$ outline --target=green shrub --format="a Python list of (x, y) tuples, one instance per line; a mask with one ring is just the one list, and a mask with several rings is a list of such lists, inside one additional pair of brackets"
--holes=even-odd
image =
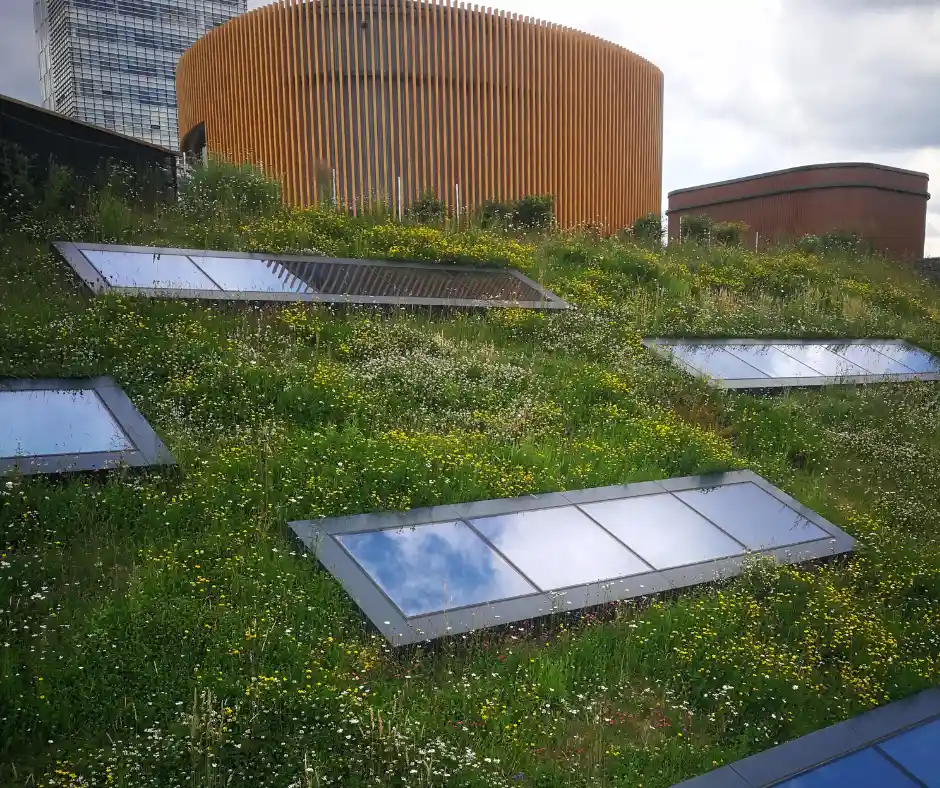
[(843, 230), (837, 230), (819, 235), (808, 234), (803, 236), (797, 243), (797, 247), (802, 251), (813, 254), (823, 254), (835, 252), (854, 254), (863, 252), (867, 249), (867, 245), (860, 235), (851, 231)]
[(662, 218), (659, 214), (651, 213), (647, 215), (639, 218), (630, 227), (630, 234), (633, 241), (645, 245), (654, 245), (661, 246), (663, 241), (664, 230)]
[(207, 218), (221, 215), (231, 219), (237, 216), (255, 217), (272, 215), (281, 207), (281, 190), (278, 182), (266, 176), (263, 170), (248, 163), (236, 164), (219, 159), (213, 159), (206, 165), (196, 166), (180, 189), (180, 208), (184, 213), (197, 218)]
[(513, 228), (525, 230), (547, 229), (553, 226), (555, 217), (554, 197), (550, 195), (527, 195), (518, 200), (488, 200), (483, 203), (479, 211), (480, 224), (485, 228)]
[(516, 202), (513, 214), (513, 225), (518, 228), (527, 229), (548, 229), (554, 224), (554, 197), (550, 195), (526, 195)]
[(86, 198), (82, 184), (74, 172), (69, 168), (58, 164), (55, 160), (50, 160), (42, 198), (41, 209), (45, 216), (75, 210)]
[(727, 222), (717, 223), (712, 226), (712, 239), (714, 243), (727, 246), (741, 246), (743, 241), (744, 235), (750, 227), (744, 222), (731, 221)]
[(21, 147), (6, 140), (0, 140), (0, 215), (14, 216), (27, 209), (32, 203), (35, 198), (35, 188), (30, 176), (30, 169), (31, 161)]
[(428, 189), (421, 193), (417, 199), (412, 203), (408, 210), (408, 215), (418, 222), (437, 222), (442, 221), (446, 214), (446, 206), (443, 200), (439, 199), (433, 190)]
[(692, 216), (680, 217), (680, 236), (682, 241), (691, 241), (699, 243), (705, 243), (708, 241), (713, 224), (712, 219), (706, 215)]
[(113, 244), (127, 243), (131, 240), (135, 222), (132, 211), (123, 201), (108, 190), (104, 190), (94, 195), (90, 202), (89, 211), (97, 228), (98, 242)]
[(479, 212), (480, 223), (484, 228), (505, 227), (512, 223), (515, 211), (515, 204), (511, 201), (488, 200), (483, 202)]

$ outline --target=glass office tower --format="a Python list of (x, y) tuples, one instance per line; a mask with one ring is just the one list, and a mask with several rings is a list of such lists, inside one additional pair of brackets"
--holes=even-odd
[(246, 0), (34, 0), (35, 23), (38, 45), (43, 106), (87, 122), (178, 150), (175, 72), (178, 59), (203, 33), (246, 11)]

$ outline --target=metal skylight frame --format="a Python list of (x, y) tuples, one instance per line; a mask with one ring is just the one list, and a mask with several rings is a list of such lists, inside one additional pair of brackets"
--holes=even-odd
[[(421, 306), (426, 307), (497, 308), (512, 307), (539, 310), (559, 310), (571, 308), (568, 303), (537, 282), (512, 268), (489, 268), (458, 265), (364, 259), (355, 259), (270, 253), (259, 253), (119, 245), (92, 244), (58, 241), (52, 244), (93, 294), (110, 292), (161, 298), (174, 298), (218, 301), (287, 302)], [(517, 301), (506, 299), (472, 299), (396, 296), (386, 296), (229, 290), (200, 290), (165, 288), (122, 287), (111, 285), (97, 268), (84, 256), (83, 251), (120, 252), (195, 257), (303, 263), (385, 268), (455, 274), (465, 273), (477, 275), (486, 274), (513, 278), (539, 295), (539, 300)], [(197, 270), (201, 270), (196, 262), (192, 261)]]
[(176, 461), (172, 454), (114, 379), (108, 376), (85, 378), (0, 379), (0, 392), (16, 391), (91, 391), (95, 393), (133, 446), (130, 450), (125, 449), (101, 452), (80, 452), (40, 455), (24, 455), (0, 457), (0, 475), (15, 471), (24, 475), (55, 474), (98, 471), (123, 466), (139, 468), (151, 466), (175, 465)]
[(914, 372), (907, 374), (878, 374), (806, 377), (766, 377), (743, 379), (727, 379), (711, 377), (692, 365), (669, 352), (669, 347), (679, 345), (694, 347), (709, 346), (734, 346), (807, 345), (811, 344), (828, 345), (863, 346), (875, 344), (894, 345), (906, 349), (930, 353), (904, 340), (893, 338), (877, 338), (855, 339), (829, 338), (797, 339), (753, 338), (644, 338), (641, 343), (653, 353), (695, 377), (703, 379), (713, 387), (727, 390), (772, 389), (879, 383), (883, 382), (940, 381), (940, 373)]
[[(880, 746), (893, 737), (940, 720), (940, 688), (933, 688), (871, 710), (858, 716), (808, 734), (677, 784), (672, 788), (770, 788), (775, 785), (783, 788), (785, 781), (804, 775), (844, 757), (873, 748), (880, 753)], [(924, 785), (912, 780), (911, 786)]]
[[(401, 512), (381, 512), (313, 520), (294, 521), (288, 524), (294, 535), (340, 583), (361, 610), (393, 646), (402, 646), (482, 629), (689, 587), (740, 574), (748, 557), (761, 554), (789, 564), (827, 558), (851, 552), (857, 542), (849, 535), (752, 471), (741, 471), (538, 495), (424, 508)], [(451, 609), (445, 612), (406, 617), (365, 570), (335, 538), (345, 534), (402, 528), (497, 515), (582, 505), (662, 493), (701, 490), (750, 482), (827, 533), (829, 537), (707, 561), (628, 576), (626, 584), (617, 579), (589, 583), (559, 592), (543, 592)]]

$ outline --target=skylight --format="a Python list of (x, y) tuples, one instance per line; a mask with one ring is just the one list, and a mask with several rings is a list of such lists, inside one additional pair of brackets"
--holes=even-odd
[(940, 358), (901, 340), (758, 340), (754, 339), (692, 340), (648, 339), (643, 342), (651, 351), (667, 358), (679, 367), (696, 376), (706, 378), (713, 386), (730, 389), (773, 388), (918, 380), (940, 380)]
[(789, 564), (850, 552), (854, 539), (754, 473), (742, 471), (709, 477), (696, 477), (414, 510), (400, 513), (377, 513), (290, 523), (293, 532), (343, 586), (367, 616), (393, 645), (402, 645), (694, 585), (740, 573), (745, 557), (756, 552)]
[(566, 309), (569, 304), (516, 270), (433, 264), (179, 249), (101, 245), (57, 242), (55, 246), (79, 277), (95, 293), (116, 292), (156, 297), (218, 300), (287, 301), (465, 307), (515, 307), (537, 309)]
[(86, 379), (14, 380), (0, 381), (0, 474), (16, 471), (26, 474), (100, 470), (118, 465), (139, 466), (175, 463), (172, 456), (125, 394), (110, 377)]
[(809, 734), (678, 784), (674, 788), (826, 788), (851, 785), (855, 788), (921, 788), (940, 785), (940, 747), (940, 689), (935, 688), (872, 710), (824, 729)]

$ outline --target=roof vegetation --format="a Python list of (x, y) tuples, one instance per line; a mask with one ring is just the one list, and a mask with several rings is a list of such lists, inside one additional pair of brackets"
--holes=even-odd
[[(763, 397), (711, 389), (645, 351), (643, 336), (900, 337), (940, 354), (940, 289), (899, 265), (844, 249), (750, 252), (732, 245), (640, 245), (584, 230), (522, 234), (397, 222), (385, 212), (289, 211), (255, 174), (214, 171), (191, 183), (180, 204), (162, 205), (116, 175), (99, 188), (81, 190), (63, 173), (26, 199), (8, 195), (0, 235), (0, 375), (19, 377), (113, 375), (173, 450), (179, 470), (89, 477), (0, 479), (0, 784), (15, 786), (228, 786), (294, 788), (329, 786), (638, 786), (660, 788), (940, 682), (940, 473), (940, 384), (923, 382), (804, 390)], [(393, 654), (335, 582), (287, 538), (287, 521), (605, 485), (749, 467), (844, 529), (862, 543), (852, 560), (805, 568), (755, 564), (744, 577), (673, 598), (619, 605), (538, 626), (516, 626)], [(512, 309), (451, 313), (299, 305), (259, 307), (82, 294), (50, 247), (52, 239), (513, 265), (578, 307), (555, 315)], [(194, 190), (209, 174), (218, 182), (197, 199)]]

